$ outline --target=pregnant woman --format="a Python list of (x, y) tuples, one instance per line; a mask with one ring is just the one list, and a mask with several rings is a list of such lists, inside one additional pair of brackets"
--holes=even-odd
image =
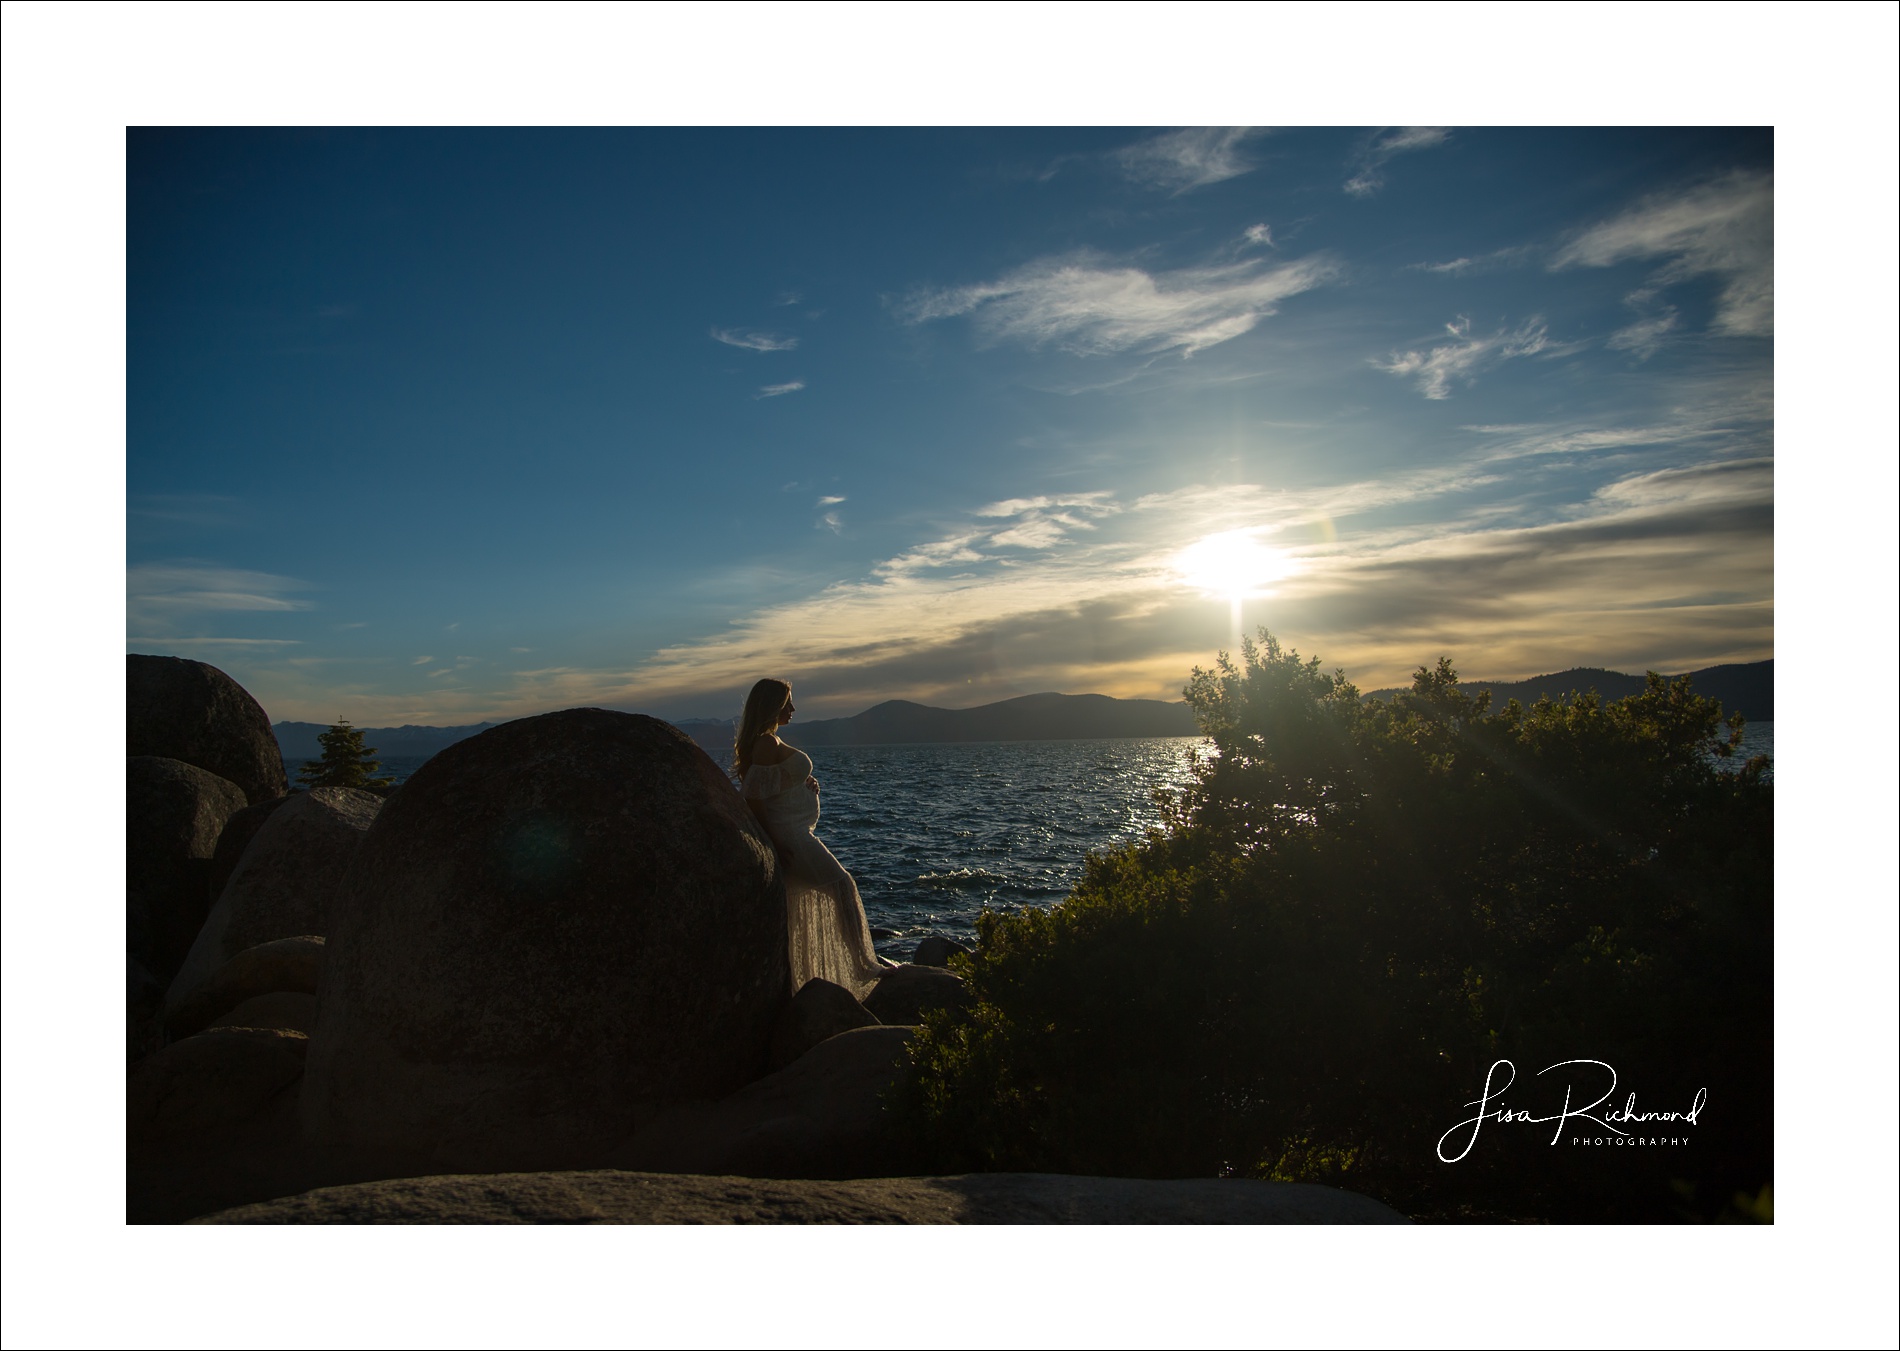
[(789, 863), (786, 884), (791, 959), (795, 990), (814, 977), (837, 983), (863, 999), (886, 968), (875, 954), (858, 890), (852, 877), (813, 832), (819, 817), (818, 785), (809, 756), (780, 740), (776, 732), (795, 712), (789, 683), (769, 678), (758, 681), (748, 696), (735, 742), (734, 770), (748, 804)]

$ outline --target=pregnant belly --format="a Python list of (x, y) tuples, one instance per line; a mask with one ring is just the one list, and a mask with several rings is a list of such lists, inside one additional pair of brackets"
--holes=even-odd
[(802, 831), (814, 829), (820, 814), (818, 797), (808, 787), (801, 785), (767, 799), (763, 804), (768, 821), (774, 828)]

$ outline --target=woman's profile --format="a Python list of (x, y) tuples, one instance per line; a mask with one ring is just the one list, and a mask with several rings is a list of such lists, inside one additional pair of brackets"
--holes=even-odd
[(779, 738), (778, 731), (795, 713), (789, 683), (769, 678), (757, 681), (748, 696), (735, 740), (733, 770), (748, 804), (787, 861), (786, 889), (794, 988), (815, 977), (838, 983), (862, 999), (885, 970), (875, 952), (855, 880), (813, 833), (821, 811), (811, 758)]

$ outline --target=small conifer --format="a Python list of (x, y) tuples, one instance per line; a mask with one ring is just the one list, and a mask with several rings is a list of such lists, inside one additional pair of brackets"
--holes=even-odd
[(306, 762), (297, 774), (304, 787), (347, 787), (367, 789), (388, 788), (393, 781), (387, 777), (376, 777), (381, 765), (374, 758), (376, 748), (364, 746), (362, 729), (353, 728), (347, 719), (340, 719), (326, 732), (319, 734), (318, 740), (323, 749), (321, 761)]

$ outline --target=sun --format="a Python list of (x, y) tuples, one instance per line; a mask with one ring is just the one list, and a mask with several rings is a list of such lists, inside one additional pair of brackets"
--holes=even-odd
[(1270, 594), (1274, 585), (1299, 571), (1299, 562), (1284, 552), (1260, 543), (1260, 528), (1245, 528), (1208, 535), (1178, 552), (1173, 564), (1183, 583), (1207, 594), (1235, 601)]

